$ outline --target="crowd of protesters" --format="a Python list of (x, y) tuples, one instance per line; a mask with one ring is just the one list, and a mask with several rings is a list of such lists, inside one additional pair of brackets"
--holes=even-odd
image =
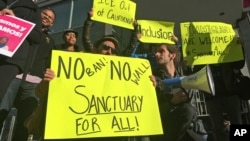
[[(73, 29), (65, 29), (62, 36), (64, 43), (56, 45), (53, 39), (48, 33), (50, 28), (54, 23), (56, 19), (56, 12), (49, 8), (41, 9), (31, 0), (20, 0), (7, 9), (9, 2), (4, 0), (0, 2), (0, 15), (9, 15), (19, 17), (37, 24), (30, 34), (24, 41), (13, 57), (7, 57), (0, 54), (0, 78), (2, 82), (0, 86), (0, 128), (4, 129), (3, 124), (11, 108), (15, 106), (18, 110), (16, 129), (13, 136), (13, 141), (26, 141), (30, 133), (26, 124), (25, 124), (34, 111), (38, 109), (40, 113), (39, 124), (42, 124), (37, 128), (41, 128), (40, 138), (42, 138), (44, 129), (46, 108), (40, 108), (47, 100), (47, 95), (44, 101), (37, 95), (37, 91), (44, 82), (47, 88), (49, 81), (53, 81), (55, 76), (55, 72), (49, 68), (50, 64), (52, 50), (58, 50), (83, 53), (85, 52), (98, 54), (118, 56), (134, 57), (135, 50), (141, 43), (139, 40), (141, 36), (135, 20), (134, 25), (134, 31), (132, 32), (131, 39), (127, 46), (121, 50), (121, 45), (118, 39), (113, 35), (105, 35), (93, 43), (90, 38), (92, 23), (91, 16), (93, 16), (93, 8), (89, 11), (87, 19), (83, 22), (82, 39), (83, 47), (78, 47), (77, 42), (79, 33)], [(163, 130), (163, 134), (144, 137), (135, 137), (134, 140), (153, 141), (204, 141), (210, 139), (193, 130), (193, 126), (196, 122), (198, 116), (196, 107), (190, 103), (197, 89), (185, 89), (181, 87), (173, 89), (172, 87), (162, 86), (162, 80), (180, 77), (186, 75), (184, 70), (189, 70), (188, 75), (195, 73), (205, 66), (183, 66), (182, 53), (178, 39), (174, 34), (172, 38), (174, 44), (164, 43), (152, 43), (146, 53), (149, 55), (145, 57), (151, 62), (153, 73), (149, 79), (156, 90), (158, 103)], [(214, 80), (215, 90), (215, 96), (207, 95), (207, 106), (210, 114), (216, 126), (211, 130), (215, 133), (217, 140), (224, 141), (229, 141), (228, 130), (226, 133), (224, 123), (223, 114), (226, 113), (228, 118), (227, 121), (231, 124), (242, 124), (240, 109), (240, 99), (237, 94), (237, 91), (233, 91), (229, 88), (233, 85), (228, 83), (234, 81), (233, 72), (236, 70), (240, 71), (243, 66), (245, 60), (237, 62), (229, 63), (214, 64), (210, 66)], [(85, 140), (111, 141), (109, 140), (120, 141), (131, 140), (131, 137), (105, 137), (101, 138), (93, 138)], [(46, 95), (48, 91), (44, 90)]]

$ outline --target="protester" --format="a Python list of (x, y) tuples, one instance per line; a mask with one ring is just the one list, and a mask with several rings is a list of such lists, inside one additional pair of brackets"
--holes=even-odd
[(90, 38), (91, 28), (93, 22), (91, 19), (91, 18), (93, 15), (93, 9), (92, 9), (88, 12), (87, 19), (84, 21), (82, 41), (84, 48), (85, 52), (97, 53), (99, 54), (112, 55), (116, 55), (120, 52), (118, 52), (119, 44), (118, 40), (112, 35), (106, 35), (104, 36), (100, 39), (94, 43), (93, 44)]
[(228, 116), (228, 120), (230, 120), (231, 124), (242, 124), (241, 113), (240, 107), (241, 105), (241, 101), (238, 95), (237, 96), (237, 92), (233, 91), (234, 87), (233, 82), (235, 82), (234, 78), (233, 77), (232, 78), (234, 69), (233, 68), (233, 63), (224, 63), (220, 64), (210, 64), (211, 69), (214, 82), (215, 90), (215, 96), (213, 96), (206, 94), (206, 104), (209, 115), (212, 120), (212, 121), (215, 126), (211, 129), (215, 135), (215, 138), (218, 140), (225, 141), (229, 141), (229, 138), (228, 133), (225, 132), (224, 127), (224, 119), (223, 115), (225, 112)]
[[(90, 38), (91, 28), (93, 22), (91, 19), (91, 18), (93, 15), (93, 9), (91, 9), (88, 13), (87, 19), (84, 22), (83, 30), (82, 43), (83, 43), (85, 52), (96, 53), (94, 54), (112, 55), (120, 55), (119, 49), (120, 47), (119, 42), (114, 35), (105, 35), (98, 40), (94, 43), (93, 44)], [(86, 140), (97, 141), (125, 141), (131, 139), (128, 137), (101, 137), (97, 138), (86, 139)]]
[[(0, 55), (0, 80), (4, 80), (4, 81), (0, 86), (0, 101), (1, 103), (3, 97), (4, 97), (9, 86), (12, 80), (15, 79), (16, 75), (19, 74), (23, 73), (28, 67), (30, 63), (29, 60), (33, 55), (34, 53), (33, 51), (36, 45), (40, 43), (40, 39), (41, 33), (40, 31), (41, 27), (41, 21), (40, 23), (41, 18), (39, 9), (35, 3), (31, 0), (21, 0), (17, 1), (0, 1), (0, 16), (7, 15), (15, 16), (31, 22), (35, 23), (36, 25), (32, 31), (29, 34), (12, 57), (8, 57), (3, 55)], [(9, 111), (0, 111), (0, 120), (2, 124), (4, 120), (8, 112)]]
[[(160, 65), (156, 62), (156, 58), (154, 50), (151, 49), (157, 44), (150, 43), (148, 48), (146, 50), (144, 46), (145, 43), (141, 43), (139, 40), (141, 37), (142, 36), (141, 33), (140, 24), (139, 26), (136, 20), (133, 24), (134, 24), (134, 29), (132, 32), (129, 44), (127, 48), (123, 51), (123, 55), (128, 56), (130, 56), (136, 58), (144, 58), (149, 60), (151, 65), (151, 69), (155, 70), (155, 69), (159, 68)], [(156, 140), (161, 139), (155, 136), (151, 137), (152, 136), (148, 136), (144, 137), (143, 136), (139, 137), (135, 137), (134, 139), (137, 141), (143, 141)], [(172, 38), (171, 39), (173, 42), (177, 44), (178, 42), (178, 38), (173, 34)], [(162, 118), (162, 120), (166, 120), (164, 119)], [(176, 49), (178, 49), (177, 47)], [(176, 67), (178, 67), (177, 65)], [(162, 107), (164, 107), (163, 105)]]
[[(16, 75), (21, 73), (25, 70), (29, 63), (29, 61), (28, 61), (33, 54), (32, 50), (33, 50), (35, 45), (40, 43), (40, 39), (41, 31), (40, 33), (41, 26), (39, 9), (32, 0), (20, 0), (18, 1), (12, 5), (6, 1), (1, 1), (0, 6), (0, 7), (5, 9), (0, 9), (0, 15), (6, 15), (4, 14), (15, 16), (34, 23), (36, 24), (35, 28), (34, 28), (23, 42), (19, 48), (12, 57), (8, 57), (6, 56), (0, 55), (0, 78), (1, 80), (5, 80), (4, 83), (1, 83), (0, 90), (0, 100), (4, 95), (9, 85)], [(7, 7), (7, 5), (11, 5), (8, 9), (3, 7)]]
[(165, 86), (161, 80), (169, 79), (181, 76), (180, 72), (176, 69), (180, 64), (181, 59), (181, 55), (178, 47), (174, 44), (169, 44), (163, 43), (161, 44), (157, 44), (152, 47), (155, 53), (156, 61), (160, 67), (159, 69), (153, 70), (153, 75), (149, 77), (153, 82), (154, 86), (156, 87), (158, 100), (163, 129), (164, 135), (159, 135), (151, 136), (150, 139), (152, 141), (166, 140), (173, 141), (200, 141), (204, 140), (201, 135), (196, 134), (193, 130), (189, 130), (192, 120), (197, 116), (197, 112), (195, 108), (189, 103), (193, 93), (193, 90), (187, 90), (180, 87), (178, 88), (174, 88), (170, 86)]
[[(73, 52), (83, 52), (83, 50), (79, 48), (80, 47), (76, 45), (77, 42), (78, 32), (72, 29), (67, 29), (63, 31), (63, 36), (64, 43), (62, 44), (57, 45), (53, 48), (56, 50), (68, 51)], [(99, 40), (95, 43), (95, 48), (94, 53), (105, 54), (109, 55), (113, 53), (115, 48), (118, 47), (118, 42), (114, 37), (110, 36), (105, 36)], [(38, 119), (40, 122), (35, 124), (40, 124), (38, 127), (39, 132), (42, 132), (41, 134), (43, 134), (43, 132), (44, 129), (41, 124), (44, 124), (45, 126), (45, 112), (46, 108), (47, 97), (46, 95), (42, 104), (43, 106), (41, 109), (35, 113), (41, 116), (44, 116), (44, 118)], [(48, 86), (46, 82), (39, 85), (38, 84), (37, 92), (40, 96), (40, 94), (48, 93)], [(30, 123), (28, 123), (29, 125), (37, 121), (32, 121), (32, 118), (31, 121), (27, 121)], [(98, 138), (98, 141), (103, 140), (100, 138)]]
[[(46, 69), (51, 73), (45, 73), (44, 76), (45, 76), (42, 82), (38, 85), (36, 89), (36, 93), (38, 96), (40, 101), (39, 106), (34, 112), (29, 119), (26, 120), (25, 125), (26, 127), (27, 125), (30, 131), (33, 135), (35, 139), (39, 139), (37, 140), (43, 139), (45, 127), (46, 115), (47, 106), (48, 94), (49, 81), (53, 79), (55, 77), (55, 73), (53, 70), (49, 69)], [(78, 32), (73, 29), (65, 29), (62, 36), (64, 43), (56, 45), (53, 49), (55, 50), (59, 50), (73, 52), (83, 52), (83, 50), (76, 44), (77, 42)], [(53, 17), (48, 15), (47, 17)], [(50, 76), (54, 75), (53, 76), (53, 77)]]
[[(52, 80), (55, 76), (52, 70), (48, 68), (50, 64), (51, 52), (54, 46), (54, 42), (52, 38), (48, 35), (48, 28), (52, 26), (54, 22), (55, 18), (55, 12), (51, 9), (47, 8), (41, 12), (41, 16), (42, 30), (43, 34), (41, 34), (41, 40), (40, 44), (36, 47), (35, 51), (35, 55), (30, 58), (32, 63), (30, 65), (28, 70), (28, 74), (23, 74), (17, 75), (15, 79), (13, 79), (7, 91), (1, 104), (1, 111), (6, 111), (7, 114), (13, 105), (15, 100), (16, 100), (15, 106), (17, 107), (18, 111), (17, 121), (15, 133), (13, 137), (13, 141), (17, 140), (20, 141), (26, 141), (28, 137), (28, 130), (24, 124), (25, 121), (32, 113), (37, 107), (39, 102), (39, 98), (35, 95), (35, 90), (37, 86), (43, 79), (48, 80)], [(23, 79), (23, 75), (27, 75), (24, 77), (27, 79)]]
[(62, 50), (76, 52), (83, 52), (83, 48), (82, 50), (77, 44), (77, 42), (78, 32), (73, 29), (68, 29), (64, 30), (62, 38), (63, 38), (64, 43), (62, 44), (56, 45), (54, 49), (57, 50)]
[[(225, 127), (224, 123), (225, 121), (224, 114), (228, 115), (227, 116), (227, 120), (230, 121), (230, 125), (234, 124), (238, 125), (242, 124), (241, 109), (241, 100), (239, 96), (240, 91), (237, 84), (236, 72), (239, 72), (243, 68), (245, 63), (245, 59), (237, 61), (224, 63), (211, 64), (209, 65), (211, 69), (212, 74), (215, 88), (215, 95), (213, 96), (206, 94), (206, 104), (208, 112), (209, 115), (211, 120), (214, 125), (212, 129), (211, 130), (213, 133), (216, 140), (226, 141), (230, 141), (228, 132), (225, 132)], [(193, 71), (194, 73), (200, 70), (204, 65), (197, 65), (193, 66)], [(237, 42), (237, 43), (241, 44), (242, 49), (243, 53), (243, 59), (244, 57), (244, 48), (242, 47), (243, 43), (238, 37)]]

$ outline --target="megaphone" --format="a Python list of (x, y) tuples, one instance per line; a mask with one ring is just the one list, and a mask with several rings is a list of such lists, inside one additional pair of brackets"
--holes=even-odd
[(164, 79), (163, 81), (163, 85), (166, 87), (172, 86), (173, 87), (181, 87), (185, 89), (196, 89), (212, 94), (214, 97), (215, 93), (215, 90), (214, 83), (210, 67), (208, 66), (210, 65), (207, 65), (204, 67), (199, 71), (191, 75), (187, 76), (179, 77), (168, 79)]

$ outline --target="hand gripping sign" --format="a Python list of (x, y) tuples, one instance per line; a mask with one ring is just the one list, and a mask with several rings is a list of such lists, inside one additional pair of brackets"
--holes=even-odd
[(50, 82), (47, 109), (45, 135), (45, 139), (58, 139), (81, 138), (105, 137), (124, 136), (136, 136), (162, 134), (162, 129), (155, 89), (149, 77), (152, 74), (150, 64), (146, 59), (112, 56), (97, 54), (58, 51), (52, 51), (52, 68), (57, 75), (55, 79)]
[(4, 15), (0, 15), (0, 54), (2, 54), (9, 57), (12, 57), (17, 50), (28, 35), (31, 31), (34, 28), (35, 24), (25, 20), (19, 18), (14, 16)]

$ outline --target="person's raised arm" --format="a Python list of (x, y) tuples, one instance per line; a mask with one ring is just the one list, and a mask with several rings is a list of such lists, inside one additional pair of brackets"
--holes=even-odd
[(88, 12), (87, 17), (87, 18), (84, 22), (82, 36), (82, 42), (85, 52), (93, 52), (93, 44), (90, 38), (91, 27), (93, 22), (91, 19), (91, 18), (93, 15), (93, 9), (92, 9)]
[(141, 37), (141, 33), (140, 24), (139, 26), (136, 20), (133, 22), (134, 30), (132, 32), (129, 43), (128, 47), (125, 49), (123, 55), (127, 56), (131, 56), (131, 55), (133, 52), (134, 50), (135, 52), (140, 43), (139, 40)]

